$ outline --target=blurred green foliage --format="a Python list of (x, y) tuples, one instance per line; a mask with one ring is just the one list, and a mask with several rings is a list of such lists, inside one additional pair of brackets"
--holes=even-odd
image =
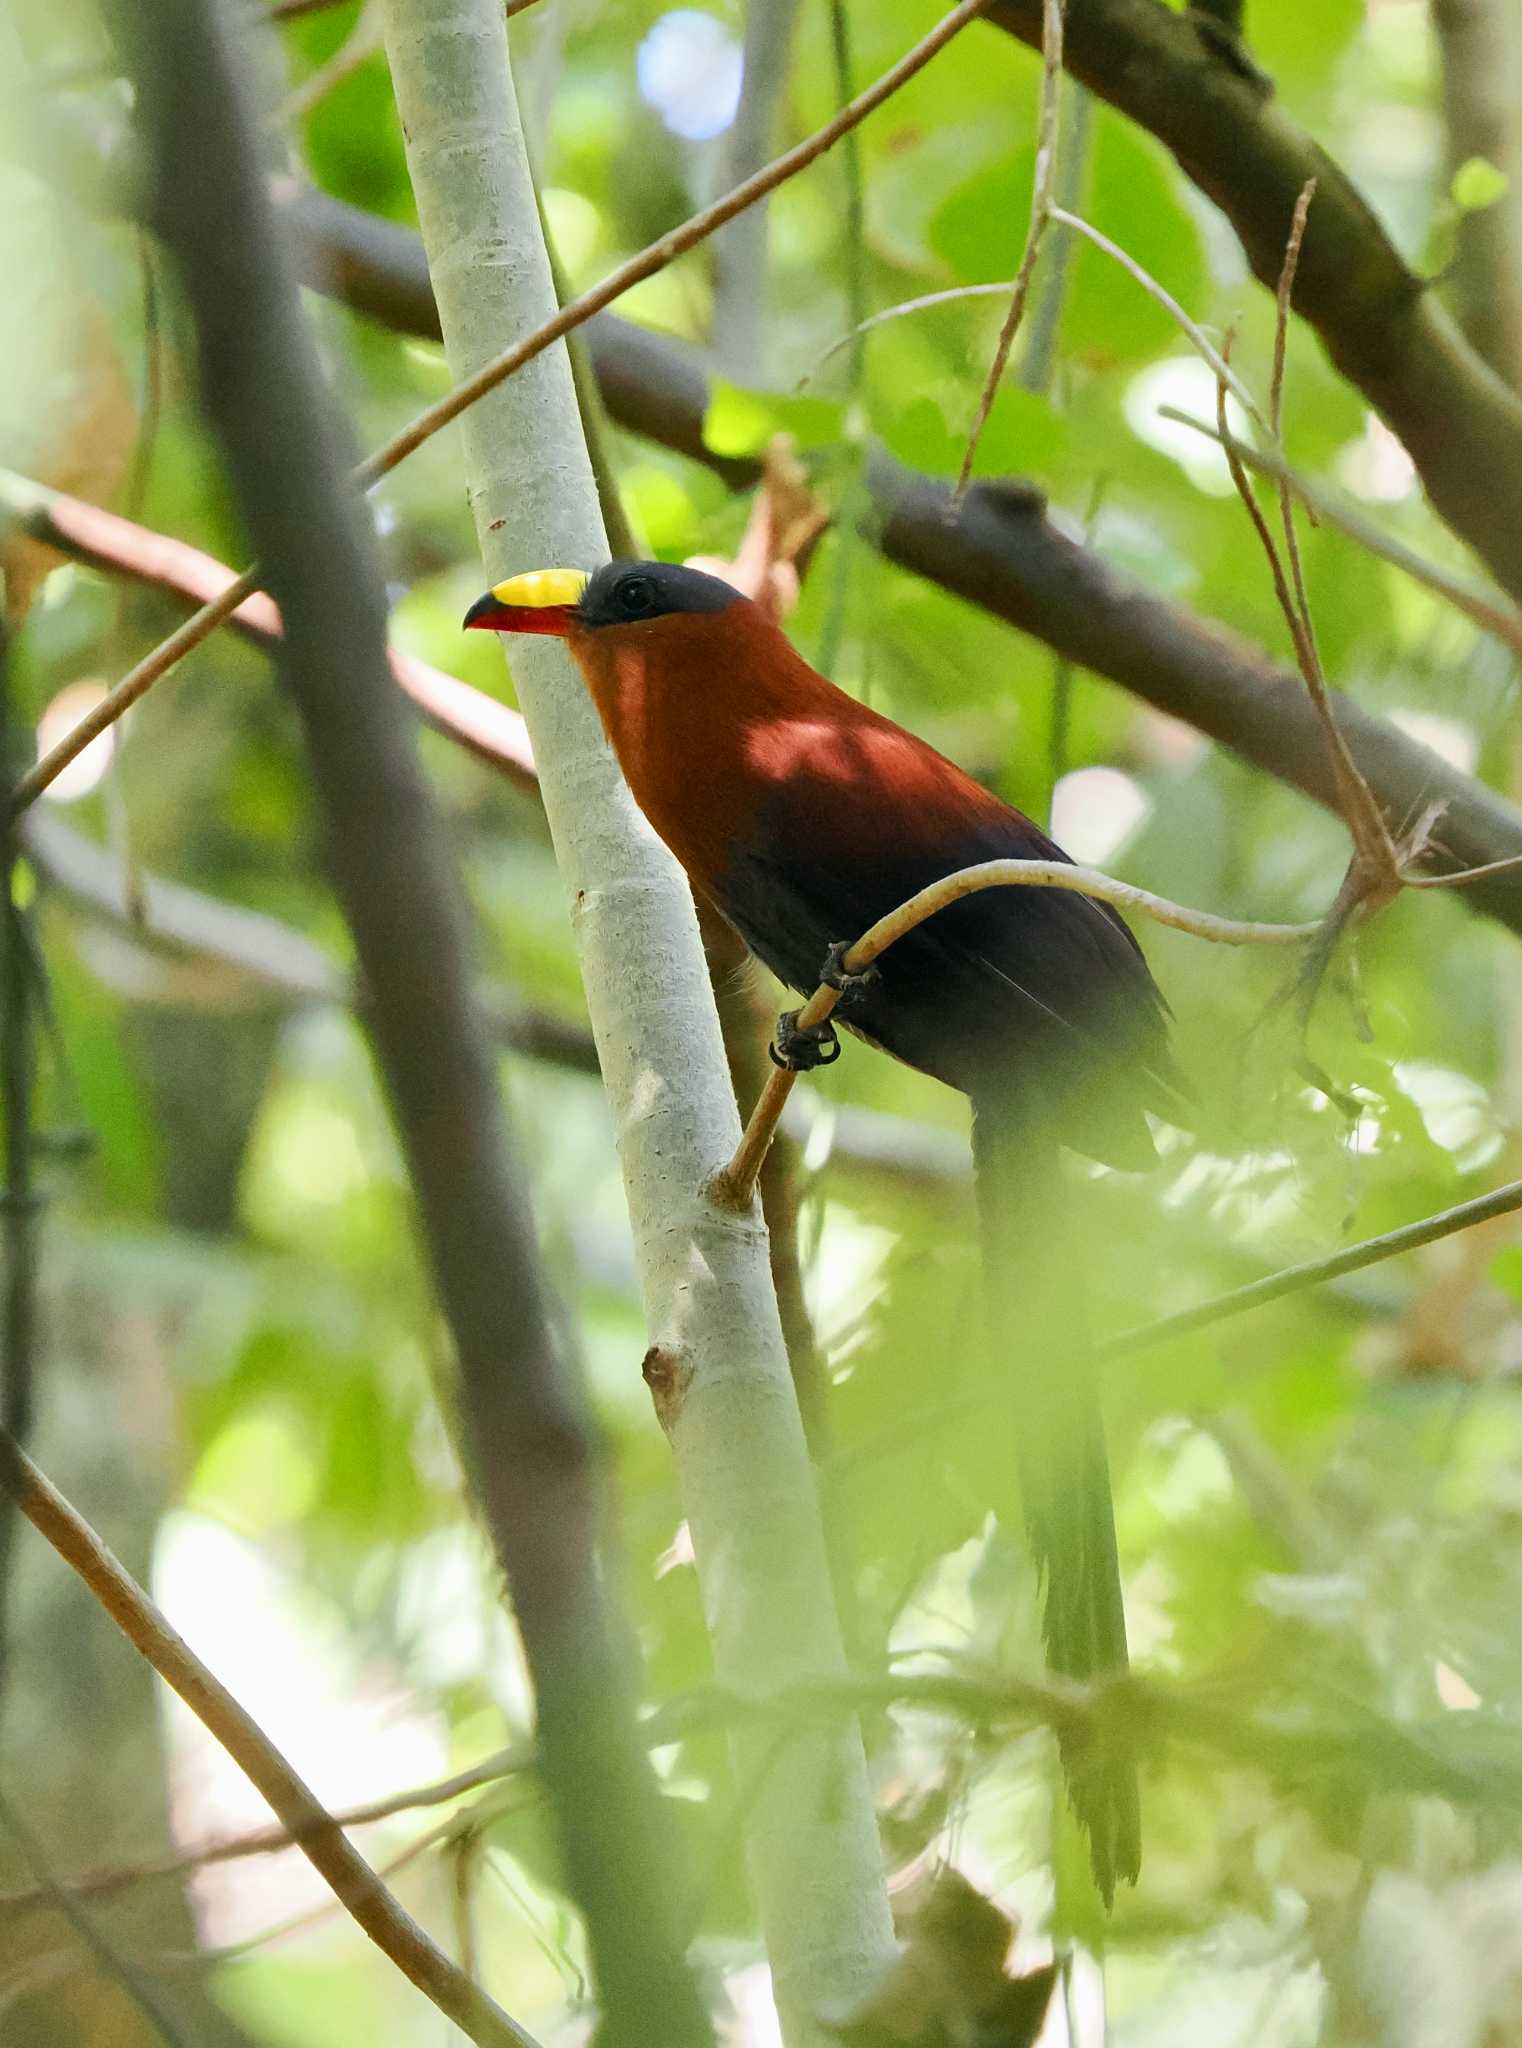
[[(1238, 1723), (1354, 1729), (1399, 1716), (1474, 1775), (1473, 1799), (1405, 1794), (1378, 1767), (1302, 1771), (1175, 1741), (1145, 1765), (1146, 1866), (1107, 1932), (1111, 2033), (1116, 2042), (1494, 2044), (1519, 2039), (1515, 1777), (1490, 1776), (1484, 1740), (1522, 1709), (1521, 1248), (1504, 1225), (1116, 1365), (1106, 1383), (1120, 1532), (1138, 1667)], [(94, 1133), (89, 1160), (48, 1165), (50, 1312), (147, 1345), (172, 1469), (159, 1554), (193, 1641), (218, 1603), (211, 1531), (257, 1556), (270, 1596), (245, 1625), (299, 1713), (310, 1666), (330, 1667), (314, 1781), (347, 1749), (368, 1791), (397, 1790), (378, 1731), (403, 1722), (439, 1775), (524, 1735), (527, 1687), (483, 1545), (470, 1528), (449, 1418), (447, 1349), (429, 1300), (400, 1164), (356, 1025), (330, 1010), (287, 1010), (235, 974), (162, 956), (45, 889), (41, 917), (60, 1056), (48, 1055), (46, 1121)], [(1257, 1273), (1441, 1208), (1517, 1171), (1522, 989), (1515, 939), (1431, 894), (1390, 910), (1335, 970), (1303, 1043), (1280, 959), (1144, 930), (1200, 1107), (1147, 1182), (1094, 1178), (1092, 1236), (1073, 1253), (1099, 1331), (1126, 1330)], [(1009, 1496), (1008, 1416), (972, 1363), (977, 1281), (965, 1193), (831, 1156), (839, 1106), (960, 1129), (959, 1102), (857, 1046), (808, 1096), (800, 1233), (807, 1301), (832, 1377), (830, 1495), (855, 1653), (1038, 1669), (1037, 1599)], [(837, 675), (1042, 818), (1053, 800), (1074, 850), (1172, 897), (1238, 917), (1302, 920), (1331, 900), (1346, 851), (1338, 825), (1190, 733), (881, 559), (862, 534), (826, 537), (790, 627), (807, 653), (845, 590)], [(1160, 401), (1208, 411), (1210, 387), (1164, 311), (1087, 244), (1071, 251), (1050, 382), (999, 394), (978, 469), (1028, 476), (1119, 571), (1284, 655), (1287, 641), (1254, 539), (1213, 458), (1156, 420)], [(637, 1373), (644, 1342), (609, 1123), (592, 1079), (513, 1057), (502, 1070), (551, 1274), (611, 1452), (627, 1587), (653, 1702), (705, 1682), (707, 1649), (668, 1456)], [(778, 425), (798, 435), (822, 489), (844, 497), (869, 435), (917, 468), (953, 475), (1003, 306), (975, 296), (892, 320), (820, 366), (848, 325), (844, 168), (832, 154), (772, 202), (765, 391), (716, 383), (706, 431), (716, 452), (753, 452)], [(136, 712), (113, 776), (70, 815), (160, 871), (293, 924), (342, 958), (345, 940), (321, 880), (293, 722), (261, 657), (216, 638)], [(861, 130), (870, 307), (1012, 276), (1026, 231), (1039, 65), (1008, 37), (973, 29)], [(639, 95), (635, 53), (663, 5), (545, 5), (514, 25), (523, 100), (562, 262), (578, 288), (711, 196), (723, 142), (682, 142)], [(1449, 184), (1431, 30), (1417, 0), (1284, 0), (1248, 8), (1254, 52), (1416, 258), (1460, 206), (1501, 202), (1495, 185)], [(1435, 600), (1325, 527), (1302, 539), (1326, 665), (1341, 685), (1515, 791), (1517, 732), (1510, 664)], [(893, 1857), (947, 1858), (1020, 1917), (1027, 1949), (1075, 1924), (1053, 1909), (1050, 1744), (916, 1709), (868, 1723)], [(584, 1959), (531, 1782), (515, 1781), (405, 1865), (402, 1896), (464, 1939), (513, 2013), (547, 2036), (585, 1999)], [(526, 1003), (576, 1022), (580, 993), (555, 865), (535, 805), (432, 736), (424, 742), (470, 887), (484, 971)], [(1096, 109), (1079, 204), (1266, 382), (1273, 314), (1220, 221), (1152, 140)], [(132, 236), (76, 210), (77, 246), (135, 388), (155, 358), (166, 389), (139, 516), (230, 559), (240, 545), (195, 401), (172, 289), (148, 335)], [(492, 644), (457, 630), (478, 581), (452, 429), (375, 494), (399, 645), (491, 691), (511, 692)], [(325, 1918), (294, 1939), (231, 1951), (214, 1984), (253, 2039), (295, 2048), (358, 2035), (398, 2048), (439, 2036), (354, 1935)], [(743, 2007), (759, 1950), (735, 1838), (745, 1800), (711, 1731), (657, 1753), (687, 1834), (697, 1956)], [(1294, 458), (1365, 496), (1390, 530), (1444, 561), (1463, 560), (1359, 399), (1295, 330), (1286, 409)], [(80, 676), (113, 676), (174, 620), (167, 601), (67, 567), (45, 583), (15, 650), (14, 680), (33, 716)], [(325, 190), (403, 222), (411, 200), (382, 58), (372, 53), (278, 143)], [(441, 354), (313, 299), (311, 316), (361, 442), (376, 443), (445, 386)], [(706, 470), (618, 435), (619, 473), (635, 520), (663, 555), (731, 552), (749, 508)], [(104, 135), (114, 119), (108, 60), (89, 8), (20, 8), (61, 127)], [(640, 286), (620, 311), (701, 346), (712, 318), (712, 270), (701, 254)], [(803, 9), (778, 145), (833, 112), (827, 19)], [(289, 22), (272, 65), (294, 84), (332, 57), (359, 24), (354, 0)], [(207, 1943), (238, 1943), (286, 1916), (234, 1873), (198, 1896)], [(923, 7), (851, 9), (858, 83), (923, 31)], [(209, 1767), (176, 1721), (168, 1768), (189, 1837), (218, 1828), (194, 1789)], [(436, 1813), (388, 1821), (373, 1846), (382, 1861), (425, 1835)], [(70, 1396), (43, 1361), (40, 1402), (50, 1429)]]

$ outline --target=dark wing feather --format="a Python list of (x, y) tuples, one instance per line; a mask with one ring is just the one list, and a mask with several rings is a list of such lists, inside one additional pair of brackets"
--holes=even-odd
[[(906, 1062), (976, 1096), (1032, 1086), (1071, 1098), (1073, 1144), (1130, 1165), (1151, 1158), (1140, 1107), (1162, 1107), (1175, 1083), (1165, 1037), (1165, 1006), (1130, 930), (1108, 907), (1073, 892), (1003, 887), (962, 899), (898, 942), (881, 958), (881, 983), (850, 1011), (852, 1026)], [(1067, 858), (1031, 821), (958, 777), (959, 804), (937, 816), (902, 804), (891, 809), (867, 781), (795, 774), (774, 786), (712, 890), (717, 904), (760, 959), (792, 989), (812, 991), (832, 943), (857, 938), (872, 922), (931, 882), (962, 867), (998, 858)]]

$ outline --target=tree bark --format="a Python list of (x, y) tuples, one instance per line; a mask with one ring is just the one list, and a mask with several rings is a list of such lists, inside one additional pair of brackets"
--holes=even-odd
[(1506, 187), (1490, 205), (1462, 215), (1458, 223), (1455, 280), (1459, 316), (1472, 344), (1515, 391), (1522, 392), (1522, 16), (1513, 0), (1434, 0), (1433, 15), (1442, 53), (1444, 107), (1448, 132), (1450, 173), (1475, 157), (1489, 163), (1507, 179)]
[[(704, 1191), (738, 1139), (738, 1121), (690, 899), (678, 869), (633, 807), (572, 664), (554, 642), (513, 643), (513, 675), (532, 736), (545, 806), (572, 908), (591, 1017), (616, 1124), (650, 1338), (645, 1370), (675, 1454), (719, 1680), (757, 1697), (843, 1668), (815, 1490), (788, 1370), (759, 1214), (724, 1215)], [(388, 47), (450, 369), (459, 380), (555, 309), (516, 105), (500, 9), (494, 0), (388, 0)], [(747, 1841), (779, 2008), (790, 2042), (813, 2040), (818, 2007), (858, 1996), (892, 1952), (892, 1936), (860, 1736), (854, 1724), (785, 1739), (753, 1735), (736, 1741)], [(489, 583), (534, 566), (594, 566), (607, 552), (565, 353), (558, 345), (463, 415), (466, 478)]]
[[(691, 2048), (711, 2042), (711, 2027), (678, 1945), (676, 1887), (666, 1879), (665, 1828), (647, 1758), (635, 1735), (622, 1629), (612, 1623), (600, 1551), (604, 1497), (582, 1397), (557, 1350), (528, 1207), (511, 1155), (490, 1040), (471, 994), (461, 897), (417, 753), (415, 723), (388, 670), (382, 582), (346, 477), (342, 438), (281, 255), (231, 57), (211, 0), (164, 0), (148, 10), (120, 0), (111, 14), (129, 66), (155, 181), (154, 217), (176, 258), (197, 332), (202, 402), (224, 448), (240, 511), (281, 615), (280, 670), (302, 719), (331, 875), (355, 944), (369, 1033), (403, 1143), (440, 1301), (455, 1346), (460, 1406), (473, 1477), (510, 1588), (535, 1690), (541, 1768), (559, 1826), (569, 1889), (585, 1915), (608, 2043), (643, 2048), (658, 2017), (665, 2040)], [(450, 2011), (480, 2040), (505, 2038), (512, 2023), (457, 1971)]]
[[(1190, 179), (1228, 216), (1257, 278), (1272, 290), (1278, 281), (1295, 203), (1309, 178), (1318, 180), (1295, 282), (1294, 307), (1317, 332), (1334, 366), (1365, 396), (1407, 447), (1436, 509), (1482, 557), (1512, 596), (1522, 600), (1522, 403), (1470, 344), (1436, 296), (1404, 261), (1365, 199), (1336, 162), (1276, 103), (1271, 86), (1245, 62), (1228, 58), (1220, 36), (1203, 32), (1194, 9), (1175, 12), (1153, 0), (1072, 0), (1065, 37), (1065, 65), (1079, 81), (1166, 144)], [(1041, 0), (992, 0), (987, 20), (1036, 49), (1041, 43)]]

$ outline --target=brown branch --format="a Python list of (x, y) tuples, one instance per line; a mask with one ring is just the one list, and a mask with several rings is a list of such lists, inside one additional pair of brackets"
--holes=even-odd
[[(0, 828), (0, 1256), (0, 1425), (18, 1444), (28, 1442), (34, 1422), (37, 1378), (40, 1195), (36, 1174), (35, 1139), (36, 975), (30, 914), (19, 886), (19, 847), (15, 828)], [(0, 617), (0, 775), (8, 774), (24, 756), (25, 722), (12, 667), (10, 634)], [(0, 1701), (10, 1683), (11, 1594), (17, 1517), (0, 1501)]]
[[(877, 449), (866, 470), (878, 544), (889, 558), (1042, 640), (1065, 659), (1099, 674), (1231, 748), (1250, 763), (1335, 810), (1338, 794), (1300, 681), (1241, 639), (1128, 582), (1046, 519), (1040, 493), (1017, 482), (973, 487), (954, 520), (945, 483), (908, 470)], [(1442, 809), (1442, 845), (1429, 849), (1428, 860), (1446, 870), (1491, 868), (1522, 853), (1522, 812), (1389, 723), (1334, 697), (1338, 727), (1394, 830), (1434, 802)], [(308, 281), (403, 332), (437, 336), (437, 318), (417, 236), (307, 188), (281, 187), (281, 207)], [(736, 488), (755, 482), (756, 461), (713, 455), (702, 440), (709, 385), (703, 369), (683, 347), (603, 313), (587, 329), (595, 368), (613, 418), (628, 430), (708, 465)], [(1522, 889), (1513, 873), (1498, 871), (1471, 896), (1477, 907), (1522, 933)]]
[(121, 1631), (210, 1731), (258, 1789), (289, 1834), (363, 1930), (422, 1992), (476, 2042), (494, 2048), (536, 2048), (532, 2038), (464, 1977), (395, 1900), (314, 1795), (254, 1721), (202, 1663), (101, 1540), (11, 1438), (0, 1433), (0, 1471), (21, 1512), (79, 1576)]
[[(1301, 967), (1297, 988), (1298, 1009), (1304, 1027), (1339, 941), (1355, 918), (1371, 914), (1400, 893), (1403, 866), (1384, 818), (1337, 725), (1331, 705), (1304, 578), (1291, 486), (1281, 473), (1276, 490), (1284, 548), (1282, 556), (1228, 430), (1227, 403), (1231, 338), (1228, 334), (1216, 387), (1216, 439), (1224, 449), (1232, 482), (1262, 548), (1332, 772), (1338, 808), (1352, 841), (1352, 852), (1339, 890)], [(1282, 446), (1283, 396), (1291, 300), (1316, 180), (1306, 183), (1296, 202), (1276, 294), (1276, 320), (1267, 432), (1274, 446)], [(1424, 812), (1409, 843), (1409, 859), (1424, 851), (1430, 814)]]
[[(414, 728), (387, 669), (384, 592), (356, 501), (344, 487), (339, 426), (280, 251), (249, 128), (210, 0), (113, 1), (111, 18), (132, 79), (140, 128), (155, 174), (154, 218), (176, 258), (198, 339), (202, 399), (285, 626), (280, 669), (301, 718), (334, 889), (350, 929), (365, 990), (364, 1015), (408, 1165), (441, 1310), (452, 1337), (470, 1475), (508, 1581), (535, 1691), (542, 1776), (555, 1812), (570, 1894), (584, 1914), (609, 2043), (640, 2041), (647, 2016), (658, 2011), (674, 2048), (702, 2048), (712, 2030), (671, 1925), (667, 1821), (634, 1727), (625, 1629), (611, 1617), (613, 1575), (602, 1570), (605, 1500), (584, 1401), (559, 1352), (528, 1206), (511, 1154), (492, 1047), (472, 1000), (462, 901), (415, 746)], [(449, 1996), (479, 2028), (494, 2009), (451, 1969)]]
[[(1336, 369), (1360, 390), (1407, 447), (1439, 513), (1480, 553), (1508, 593), (1522, 600), (1522, 405), (1464, 338), (1453, 319), (1402, 259), (1369, 205), (1337, 164), (1282, 109), (1250, 66), (1234, 60), (1192, 18), (1151, 0), (1086, 0), (1069, 19), (1064, 58), (1071, 74), (1170, 148), (1185, 173), (1223, 210), (1240, 238), (1254, 274), (1272, 291), (1277, 283), (1296, 199), (1310, 177), (1318, 180), (1318, 200), (1296, 282), (1295, 309), (1316, 329)], [(1041, 45), (1042, 0), (991, 0), (988, 20), (1033, 48)]]
[(678, 228), (661, 237), (572, 302), (539, 329), (486, 364), (359, 465), (355, 478), (366, 487), (386, 474), (427, 439), (553, 343), (603, 310), (635, 285), (662, 270), (822, 156), (847, 133), (898, 91), (989, 4), (989, 0), (959, 0), (959, 4), (890, 68), (818, 130)]
[[(253, 571), (241, 576), (188, 544), (150, 531), (109, 511), (0, 470), (0, 514), (31, 537), (71, 558), (121, 575), (204, 607), (186, 624), (192, 626), (210, 610), (255, 643), (269, 645), (281, 637), (280, 611), (257, 586)], [(391, 649), (387, 656), (393, 674), (427, 722), (524, 788), (537, 788), (531, 746), (520, 714), (410, 655)], [(16, 803), (20, 809), (94, 738), (107, 729), (180, 657), (163, 660), (164, 649), (178, 646), (183, 626), (111, 691), (18, 785)]]
[[(1339, 731), (1333, 714), (1306, 588), (1291, 489), (1286, 478), (1279, 477), (1277, 491), (1293, 597), (1285, 612), (1300, 658), (1302, 672), (1331, 756), (1343, 811), (1363, 873), (1359, 876), (1363, 902), (1370, 902), (1382, 890), (1392, 895), (1399, 886), (1399, 862), (1385, 822)], [(1291, 301), (1317, 181), (1310, 178), (1297, 198), (1276, 293), (1276, 321), (1269, 407), (1269, 433), (1274, 444), (1283, 445), (1283, 399)], [(1232, 469), (1239, 491), (1251, 499), (1251, 488), (1239, 464)], [(1225, 436), (1225, 385), (1218, 394), (1218, 431)]]

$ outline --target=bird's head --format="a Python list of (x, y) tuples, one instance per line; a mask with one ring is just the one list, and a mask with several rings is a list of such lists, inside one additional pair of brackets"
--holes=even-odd
[(561, 569), (531, 571), (496, 586), (473, 604), (462, 622), (466, 628), (545, 635), (574, 640), (618, 629), (643, 629), (667, 619), (718, 614), (745, 602), (732, 586), (699, 570), (667, 563), (614, 561), (592, 573)]

